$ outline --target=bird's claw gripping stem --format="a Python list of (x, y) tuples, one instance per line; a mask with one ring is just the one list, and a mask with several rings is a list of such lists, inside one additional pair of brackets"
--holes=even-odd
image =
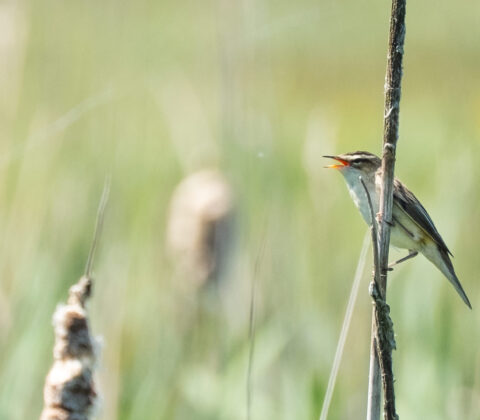
[(391, 227), (395, 226), (393, 220), (383, 220), (383, 214), (382, 212), (378, 212), (376, 215), (376, 219), (379, 224), (383, 221), (389, 225)]

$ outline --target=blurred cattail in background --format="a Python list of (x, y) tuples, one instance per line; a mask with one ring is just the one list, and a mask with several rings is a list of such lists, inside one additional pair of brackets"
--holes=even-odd
[(233, 215), (234, 205), (232, 188), (223, 174), (215, 169), (205, 169), (193, 173), (181, 181), (175, 189), (171, 198), (166, 231), (166, 248), (172, 262), (174, 283), (177, 333), (182, 334), (182, 352), (176, 369), (173, 401), (180, 398), (198, 405), (196, 390), (192, 394), (191, 390), (197, 388), (199, 377), (191, 372), (201, 372), (200, 376), (205, 374), (209, 377), (221, 376), (221, 367), (225, 361), (227, 327), (222, 306), (222, 290), (227, 283), (227, 273), (229, 253), (233, 237)]
[(171, 199), (167, 230), (167, 248), (175, 266), (177, 280), (181, 282), (180, 289), (187, 291), (193, 291), (210, 282), (217, 283), (226, 265), (228, 257), (228, 249), (231, 245), (233, 216), (233, 193), (230, 185), (222, 173), (213, 169), (206, 169), (194, 173), (183, 180), (176, 188)]

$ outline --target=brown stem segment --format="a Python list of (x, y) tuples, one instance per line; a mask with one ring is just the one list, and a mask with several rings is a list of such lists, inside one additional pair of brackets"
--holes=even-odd
[[(401, 92), (402, 64), (404, 48), (406, 0), (392, 0), (389, 41), (386, 73), (385, 90), (384, 132), (383, 143), (382, 178), (379, 211), (377, 216), (378, 226), (378, 264), (375, 264), (374, 275), (374, 283), (371, 292), (374, 302), (374, 312), (375, 326), (371, 339), (376, 341), (376, 351), (371, 359), (373, 363), (379, 364), (381, 369), (384, 395), (384, 419), (393, 420), (398, 418), (395, 407), (394, 380), (392, 365), (392, 351), (395, 347), (393, 325), (389, 316), (389, 308), (385, 301), (388, 267), (388, 258), (390, 239), (390, 225), (392, 218), (393, 196), (393, 188), (396, 146), (398, 140), (399, 112)], [(380, 384), (374, 382), (369, 390), (369, 395), (375, 395)], [(373, 414), (369, 412), (367, 416), (370, 420), (379, 419), (374, 409)]]

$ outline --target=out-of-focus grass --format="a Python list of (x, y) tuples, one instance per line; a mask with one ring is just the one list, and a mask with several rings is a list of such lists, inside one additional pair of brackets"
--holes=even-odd
[[(362, 237), (365, 228), (338, 174), (323, 171), (321, 155), (359, 149), (380, 151), (386, 41), (389, 11), (388, 2), (226, 2), (40, 2), (6, 2), (0, 5), (1, 34), (0, 111), (0, 419), (35, 418), (41, 411), (43, 381), (50, 362), (53, 339), (50, 315), (83, 270), (105, 172), (112, 171), (112, 193), (102, 242), (96, 262), (96, 284), (91, 310), (93, 329), (105, 339), (98, 372), (103, 398), (100, 419), (239, 419), (245, 417), (249, 295), (256, 259), (264, 236), (266, 249), (258, 274), (257, 328), (253, 376), (253, 419), (316, 419), (319, 413)], [(478, 208), (480, 109), (478, 5), (462, 0), (454, 8), (432, 1), (408, 4), (405, 67), (397, 173), (421, 198), (456, 257), (454, 264), (475, 310), (469, 312), (433, 265), (419, 258), (392, 273), (389, 294), (399, 350), (394, 354), (399, 414), (404, 418), (475, 419), (480, 408), (479, 295), (476, 264), (480, 229)], [(218, 296), (181, 296), (163, 245), (169, 199), (176, 184), (192, 170), (214, 165), (224, 170), (236, 190), (238, 210), (235, 250), (231, 267)], [(368, 364), (370, 309), (366, 279), (353, 322), (331, 407), (330, 419), (361, 418), (365, 413)]]

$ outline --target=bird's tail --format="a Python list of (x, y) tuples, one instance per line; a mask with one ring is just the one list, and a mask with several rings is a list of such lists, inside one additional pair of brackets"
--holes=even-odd
[(462, 299), (469, 308), (472, 309), (470, 302), (462, 286), (455, 273), (454, 268), (447, 251), (441, 249), (435, 244), (434, 246), (432, 243), (431, 247), (426, 247), (423, 253), (447, 278), (453, 286)]

